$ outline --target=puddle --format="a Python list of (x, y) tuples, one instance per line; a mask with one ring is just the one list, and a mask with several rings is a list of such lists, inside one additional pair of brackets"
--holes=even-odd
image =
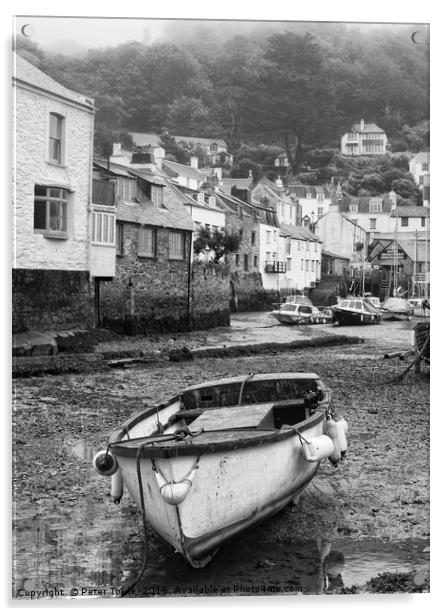
[[(382, 572), (426, 571), (429, 567), (428, 540), (407, 540), (399, 542), (341, 539), (331, 543), (314, 539), (306, 542), (260, 542), (260, 533), (255, 529), (225, 545), (205, 569), (192, 569), (170, 546), (150, 532), (148, 566), (133, 596), (167, 596), (237, 594), (246, 595), (290, 593), (319, 594), (362, 585)], [(142, 546), (139, 539), (140, 518), (126, 490), (121, 506), (116, 506), (109, 502), (106, 482), (97, 475), (90, 464), (97, 447), (91, 444), (100, 440), (96, 437), (63, 443), (66, 452), (86, 461), (85, 485), (86, 495), (95, 490), (99, 498), (89, 498), (80, 493), (64, 495), (61, 506), (46, 517), (29, 518), (20, 516), (14, 521), (13, 538), (13, 596), (21, 598), (114, 598), (122, 587), (136, 578), (142, 559)], [(352, 436), (363, 441), (371, 437), (371, 433), (359, 433)], [(270, 523), (275, 530), (275, 518)]]

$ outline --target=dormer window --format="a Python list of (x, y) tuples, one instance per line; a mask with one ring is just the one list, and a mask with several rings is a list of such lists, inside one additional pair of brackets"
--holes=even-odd
[(212, 194), (209, 198), (209, 206), (215, 208), (216, 206), (216, 197), (213, 195)]
[(197, 200), (198, 204), (203, 205), (204, 205), (205, 200), (205, 196), (203, 192), (201, 192), (197, 194)]
[(358, 204), (350, 204), (349, 207), (350, 212), (353, 213), (358, 213)]
[(323, 202), (324, 200), (324, 194), (322, 193), (318, 193), (317, 196), (317, 201), (319, 202)]
[(374, 213), (382, 212), (382, 203), (380, 202), (371, 202), (369, 205), (369, 212)]
[(162, 186), (153, 184), (151, 184), (151, 200), (156, 207), (161, 207), (162, 205), (163, 194), (163, 190)]
[(312, 194), (308, 192), (306, 194), (306, 198), (309, 199), (313, 198), (312, 197)]

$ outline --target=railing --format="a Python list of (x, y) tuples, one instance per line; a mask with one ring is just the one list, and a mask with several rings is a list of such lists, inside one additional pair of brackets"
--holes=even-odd
[(265, 264), (265, 273), (286, 273), (286, 262), (278, 261), (266, 261)]

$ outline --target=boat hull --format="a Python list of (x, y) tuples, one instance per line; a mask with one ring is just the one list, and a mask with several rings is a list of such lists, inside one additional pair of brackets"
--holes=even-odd
[(362, 325), (375, 324), (380, 322), (379, 316), (372, 313), (362, 313), (333, 307), (333, 322), (342, 325)]
[[(140, 459), (144, 510), (148, 523), (195, 567), (200, 567), (207, 563), (221, 545), (246, 529), (261, 522), (279, 511), (298, 496), (318, 471), (319, 462), (308, 462), (301, 452), (302, 446), (296, 433), (290, 431), (289, 437), (259, 445), (198, 455), (183, 455), (180, 451), (175, 458), (144, 457)], [(185, 499), (177, 505), (168, 504), (162, 496), (156, 475), (158, 471), (168, 482), (180, 482), (192, 469), (197, 465), (191, 487)], [(116, 454), (118, 462), (126, 487), (137, 504), (142, 508), (138, 478), (136, 457)], [(300, 433), (307, 439), (324, 433), (324, 414), (320, 412), (307, 428)]]

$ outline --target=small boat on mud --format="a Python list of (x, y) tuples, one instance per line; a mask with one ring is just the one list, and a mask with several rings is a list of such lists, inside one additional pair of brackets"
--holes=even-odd
[(271, 315), (283, 324), (305, 324), (324, 323), (328, 321), (328, 317), (317, 308), (310, 303), (303, 303), (298, 301), (283, 303), (278, 309), (272, 311)]
[(333, 323), (337, 325), (363, 325), (379, 323), (381, 322), (381, 314), (379, 310), (377, 310), (371, 302), (362, 297), (355, 297), (353, 298), (341, 299), (338, 304), (332, 307), (333, 315)]
[(124, 484), (148, 523), (194, 567), (201, 567), (208, 563), (222, 543), (277, 512), (296, 499), (316, 474), (321, 461), (328, 458), (336, 465), (347, 449), (347, 424), (342, 418), (334, 416), (330, 392), (318, 376), (312, 373), (275, 373), (234, 377), (201, 384), (187, 389), (163, 403), (144, 410), (124, 422), (111, 436), (106, 450), (96, 453), (93, 466), (101, 475), (111, 475), (111, 493), (116, 503), (120, 501)]
[(386, 299), (382, 305), (381, 312), (382, 319), (387, 320), (409, 320), (413, 314), (413, 310), (407, 299), (399, 297), (391, 297)]

